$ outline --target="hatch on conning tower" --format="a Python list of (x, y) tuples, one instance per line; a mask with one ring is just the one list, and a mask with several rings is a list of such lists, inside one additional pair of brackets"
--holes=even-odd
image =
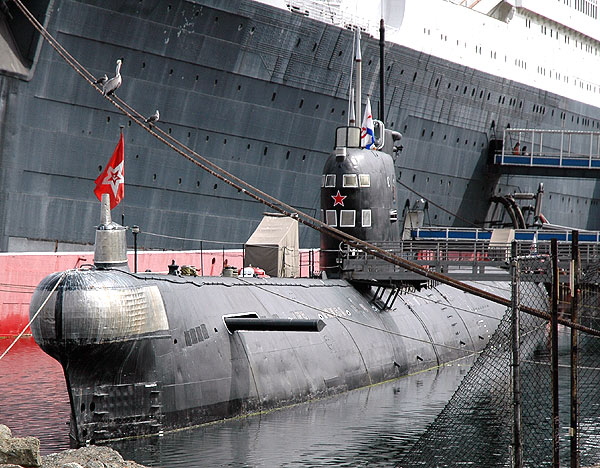
[(298, 225), (298, 220), (284, 215), (273, 213), (265, 213), (262, 220), (245, 245), (244, 266), (262, 267), (266, 274), (272, 277), (298, 277), (300, 272)]

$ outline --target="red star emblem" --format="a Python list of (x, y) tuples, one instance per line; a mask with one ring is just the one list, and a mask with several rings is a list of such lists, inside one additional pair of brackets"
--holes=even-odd
[(334, 204), (333, 206), (339, 205), (344, 206), (343, 200), (346, 198), (348, 197), (346, 196), (341, 195), (339, 190), (338, 190), (336, 195), (331, 196), (334, 200)]

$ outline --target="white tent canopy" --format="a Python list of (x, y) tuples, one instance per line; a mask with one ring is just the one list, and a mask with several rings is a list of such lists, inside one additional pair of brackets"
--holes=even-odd
[(250, 266), (262, 268), (266, 274), (272, 277), (299, 277), (299, 259), (298, 220), (282, 215), (273, 213), (265, 213), (262, 220), (245, 245), (244, 266)]

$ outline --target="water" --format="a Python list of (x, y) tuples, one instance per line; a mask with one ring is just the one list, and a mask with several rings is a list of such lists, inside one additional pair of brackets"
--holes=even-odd
[[(155, 437), (110, 443), (126, 458), (148, 466), (165, 468), (214, 466), (241, 467), (370, 466), (391, 467), (434, 419), (452, 395), (472, 363), (469, 359), (445, 367), (319, 401), (303, 404), (257, 416), (223, 422)], [(0, 363), (0, 423), (10, 426), (14, 436), (34, 436), (40, 438), (42, 455), (70, 448), (68, 433), (69, 408), (68, 397), (60, 366), (38, 348), (32, 338), (23, 338)], [(0, 340), (0, 354), (6, 349), (12, 340)]]

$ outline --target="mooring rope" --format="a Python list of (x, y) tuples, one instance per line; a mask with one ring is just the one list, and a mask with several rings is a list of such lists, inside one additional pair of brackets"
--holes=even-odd
[(67, 274), (73, 270), (65, 270), (61, 275), (56, 283), (52, 289), (33, 316), (28, 323), (22, 330), (19, 334), (8, 347), (0, 356), (1, 361), (4, 357), (16, 343), (24, 334), (27, 329), (31, 326), (39, 314), (54, 292), (63, 280)]

